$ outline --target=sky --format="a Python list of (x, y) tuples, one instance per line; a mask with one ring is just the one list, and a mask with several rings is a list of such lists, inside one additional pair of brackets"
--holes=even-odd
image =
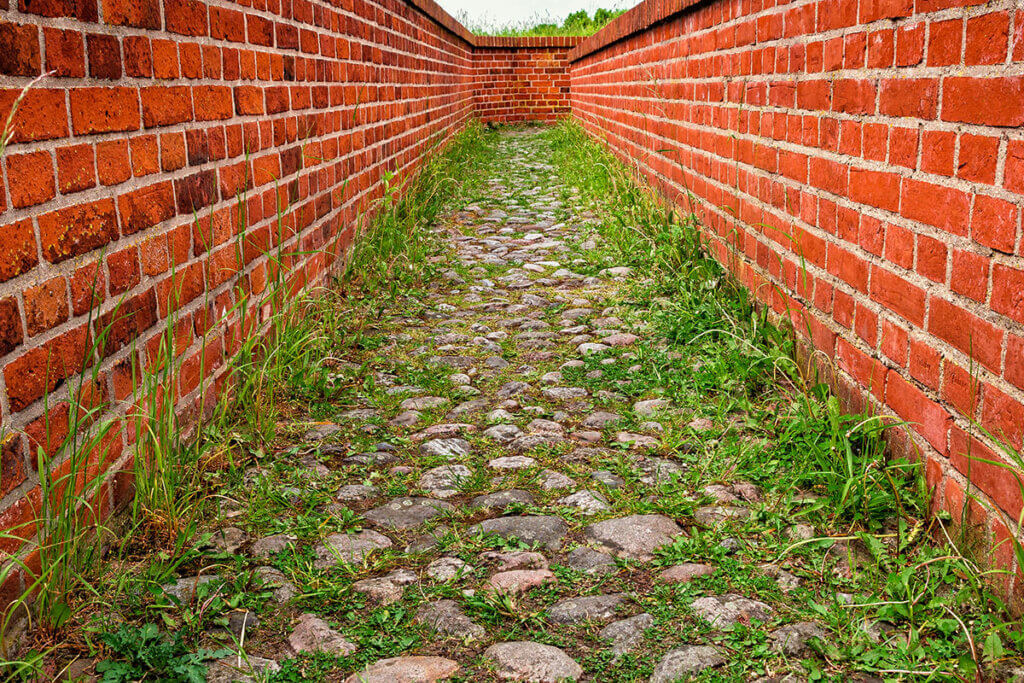
[(555, 0), (506, 0), (502, 1), (488, 0), (437, 0), (440, 5), (452, 15), (473, 25), (497, 25), (518, 24), (522, 22), (539, 23), (547, 17), (560, 23), (569, 14), (584, 8), (591, 13), (600, 6), (610, 9), (625, 9), (637, 4), (639, 0)]

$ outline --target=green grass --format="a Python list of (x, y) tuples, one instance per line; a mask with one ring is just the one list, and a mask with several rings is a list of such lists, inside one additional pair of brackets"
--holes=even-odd
[(593, 16), (582, 10), (570, 14), (560, 24), (546, 16), (538, 16), (512, 23), (501, 24), (491, 21), (474, 19), (467, 12), (459, 16), (460, 21), (474, 33), (479, 35), (513, 37), (589, 36), (597, 32), (627, 10), (598, 8)]

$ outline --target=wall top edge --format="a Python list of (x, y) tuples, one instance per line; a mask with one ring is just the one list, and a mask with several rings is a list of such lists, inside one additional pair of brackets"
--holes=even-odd
[(697, 4), (702, 0), (646, 0), (614, 20), (597, 33), (584, 39), (569, 55), (569, 62), (577, 61), (614, 43), (641, 32)]
[(586, 37), (582, 36), (524, 37), (484, 36), (474, 34), (433, 0), (405, 0), (412, 6), (416, 8), (473, 47), (488, 48), (542, 48), (546, 47), (561, 48), (573, 48), (579, 45)]

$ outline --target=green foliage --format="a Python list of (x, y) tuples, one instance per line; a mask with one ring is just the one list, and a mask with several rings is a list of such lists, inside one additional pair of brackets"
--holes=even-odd
[(162, 638), (155, 623), (141, 626), (123, 625), (116, 632), (102, 634), (100, 638), (114, 657), (98, 663), (96, 668), (104, 683), (125, 683), (142, 680), (153, 681), (160, 683), (202, 683), (206, 680), (207, 662), (231, 655), (231, 651), (224, 649), (215, 651), (200, 649), (194, 653), (187, 650), (179, 633), (170, 639)]
[(627, 10), (598, 8), (592, 18), (585, 9), (569, 14), (561, 24), (549, 21), (545, 18), (538, 17), (509, 25), (496, 25), (474, 21), (469, 15), (459, 16), (463, 23), (475, 33), (484, 35), (518, 37), (584, 36), (588, 36), (597, 32)]

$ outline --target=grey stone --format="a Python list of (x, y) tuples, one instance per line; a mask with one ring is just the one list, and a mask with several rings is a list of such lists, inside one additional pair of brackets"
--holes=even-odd
[(213, 575), (202, 575), (182, 578), (172, 584), (167, 584), (162, 586), (164, 593), (177, 599), (185, 606), (195, 601), (197, 590), (199, 585), (215, 581), (219, 581), (220, 577)]
[(484, 653), (484, 658), (494, 663), (497, 676), (502, 680), (529, 681), (533, 683), (557, 683), (568, 680), (575, 681), (583, 674), (582, 668), (559, 648), (534, 642), (519, 641), (499, 643), (491, 646)]
[(297, 625), (288, 638), (288, 643), (296, 653), (307, 652), (316, 653), (321, 652), (338, 656), (346, 656), (352, 654), (358, 649), (356, 645), (345, 639), (341, 633), (333, 629), (324, 621), (314, 614), (306, 613), (299, 617)]
[(530, 468), (536, 464), (536, 459), (525, 456), (505, 456), (493, 459), (488, 462), (488, 466), (495, 469), (503, 469), (514, 470)]
[(683, 534), (682, 530), (673, 520), (661, 515), (634, 515), (627, 517), (609, 520), (590, 525), (585, 530), (585, 536), (617, 556), (647, 561), (653, 558), (653, 551), (671, 542), (676, 537)]
[(562, 498), (555, 501), (560, 505), (578, 508), (583, 514), (590, 515), (611, 509), (606, 497), (596, 492), (588, 490), (583, 490)]
[(457, 557), (441, 557), (431, 562), (427, 567), (425, 571), (427, 577), (435, 581), (442, 582), (447, 582), (470, 574), (474, 571), (473, 567)]
[(352, 586), (353, 590), (366, 594), (384, 605), (389, 605), (401, 599), (404, 586), (415, 583), (417, 579), (415, 573), (405, 569), (398, 569), (385, 576), (365, 579), (355, 582)]
[(403, 411), (391, 420), (389, 421), (389, 425), (399, 427), (412, 427), (419, 423), (422, 418), (421, 412), (415, 411)]
[(570, 552), (567, 558), (567, 565), (574, 570), (593, 575), (604, 575), (613, 573), (618, 570), (615, 561), (608, 555), (586, 547), (579, 547)]
[(375, 497), (379, 494), (379, 490), (375, 487), (371, 485), (359, 484), (352, 484), (340, 487), (335, 497), (338, 501), (346, 502), (367, 500)]
[(449, 465), (431, 469), (423, 473), (419, 481), (421, 488), (440, 498), (449, 498), (459, 493), (461, 483), (472, 476), (472, 471), (464, 465)]
[(810, 653), (812, 649), (809, 644), (813, 638), (825, 640), (826, 632), (814, 622), (800, 622), (784, 626), (771, 633), (769, 637), (772, 649), (787, 655), (797, 657)]
[(747, 598), (737, 594), (728, 594), (719, 596), (709, 596), (696, 599), (691, 606), (697, 614), (713, 627), (723, 630), (729, 630), (741, 621), (746, 624), (755, 619), (763, 622), (767, 621), (772, 612), (772, 608), (765, 603)]
[(592, 473), (591, 477), (595, 481), (611, 489), (617, 489), (623, 486), (625, 482), (624, 479), (606, 470), (600, 470)]
[(522, 434), (522, 430), (518, 427), (514, 425), (500, 424), (487, 429), (482, 433), (486, 436), (499, 442), (504, 443), (511, 441)]
[(442, 457), (450, 460), (464, 457), (469, 455), (471, 451), (471, 447), (468, 441), (460, 438), (442, 438), (428, 441), (420, 445), (419, 449), (421, 454), (427, 456), (431, 456)]
[(216, 661), (209, 668), (207, 675), (207, 683), (251, 683), (257, 680), (263, 681), (269, 673), (279, 671), (280, 667), (274, 660), (251, 656), (231, 656)]
[(744, 508), (729, 506), (705, 506), (694, 511), (694, 518), (701, 525), (710, 527), (722, 525), (728, 522), (736, 521), (745, 519), (749, 517), (750, 511)]
[(517, 569), (496, 573), (488, 579), (487, 587), (496, 592), (516, 594), (524, 593), (535, 587), (556, 582), (556, 578), (552, 572), (547, 569)]
[(622, 418), (619, 414), (612, 412), (599, 411), (590, 415), (583, 421), (582, 426), (594, 429), (602, 429), (609, 424), (615, 423)]
[(577, 351), (584, 355), (588, 355), (602, 352), (607, 350), (612, 347), (605, 344), (597, 342), (587, 342), (577, 345)]
[(684, 563), (667, 568), (658, 574), (657, 581), (664, 583), (687, 583), (697, 578), (710, 575), (714, 573), (715, 567), (706, 564), (692, 563)]
[(551, 606), (548, 610), (548, 617), (551, 622), (563, 624), (575, 624), (584, 622), (611, 619), (615, 614), (616, 609), (625, 599), (624, 593), (588, 596), (563, 599)]
[(529, 551), (488, 551), (480, 554), (480, 559), (489, 564), (497, 565), (498, 571), (508, 571), (518, 569), (547, 569), (549, 565), (546, 559), (541, 553)]
[(354, 534), (337, 533), (329, 535), (321, 545), (316, 548), (317, 559), (314, 566), (320, 569), (327, 568), (339, 563), (353, 564), (361, 562), (374, 551), (388, 548), (393, 545), (392, 540), (381, 534), (371, 530), (365, 530)]
[(528, 505), (533, 504), (534, 500), (533, 496), (529, 492), (518, 489), (512, 489), (478, 496), (472, 500), (472, 506), (487, 509), (503, 511), (510, 506), (518, 504), (523, 505)]
[(470, 535), (494, 534), (505, 539), (515, 538), (529, 544), (540, 544), (553, 551), (558, 550), (567, 531), (567, 525), (561, 518), (554, 516), (512, 516), (486, 520), (469, 528), (468, 531)]
[(541, 488), (548, 491), (569, 488), (575, 486), (574, 480), (562, 473), (551, 470), (543, 470), (540, 474), (540, 482)]
[(431, 656), (407, 656), (380, 660), (345, 679), (345, 683), (431, 683), (447, 679), (459, 671), (460, 667), (458, 663), (446, 658)]
[(542, 390), (542, 394), (550, 400), (564, 402), (582, 399), (587, 397), (589, 393), (586, 389), (574, 387), (550, 387)]
[(452, 600), (440, 600), (440, 601), (424, 604), (416, 613), (415, 620), (424, 625), (443, 635), (456, 637), (466, 640), (471, 640), (483, 638), (486, 632), (484, 628), (476, 624), (464, 614), (458, 603)]
[(225, 527), (217, 530), (212, 537), (211, 542), (216, 549), (224, 553), (233, 554), (247, 541), (247, 535), (241, 530), (234, 527)]
[(454, 510), (452, 505), (445, 502), (422, 497), (402, 497), (392, 500), (384, 505), (365, 512), (364, 517), (376, 526), (400, 530), (412, 529)]
[(720, 666), (726, 662), (723, 651), (711, 646), (700, 646), (689, 645), (668, 651), (656, 667), (650, 679), (650, 683), (672, 683), (703, 670)]
[(250, 554), (255, 557), (261, 559), (268, 559), (274, 555), (285, 550), (297, 540), (296, 537), (286, 534), (277, 534), (259, 539), (252, 546)]
[(633, 406), (633, 412), (639, 415), (647, 417), (667, 410), (672, 404), (666, 399), (653, 399), (635, 402)]
[(638, 649), (643, 640), (643, 634), (646, 629), (653, 627), (654, 623), (653, 617), (646, 612), (636, 616), (614, 622), (603, 628), (598, 634), (601, 638), (611, 643), (610, 651), (617, 657)]

